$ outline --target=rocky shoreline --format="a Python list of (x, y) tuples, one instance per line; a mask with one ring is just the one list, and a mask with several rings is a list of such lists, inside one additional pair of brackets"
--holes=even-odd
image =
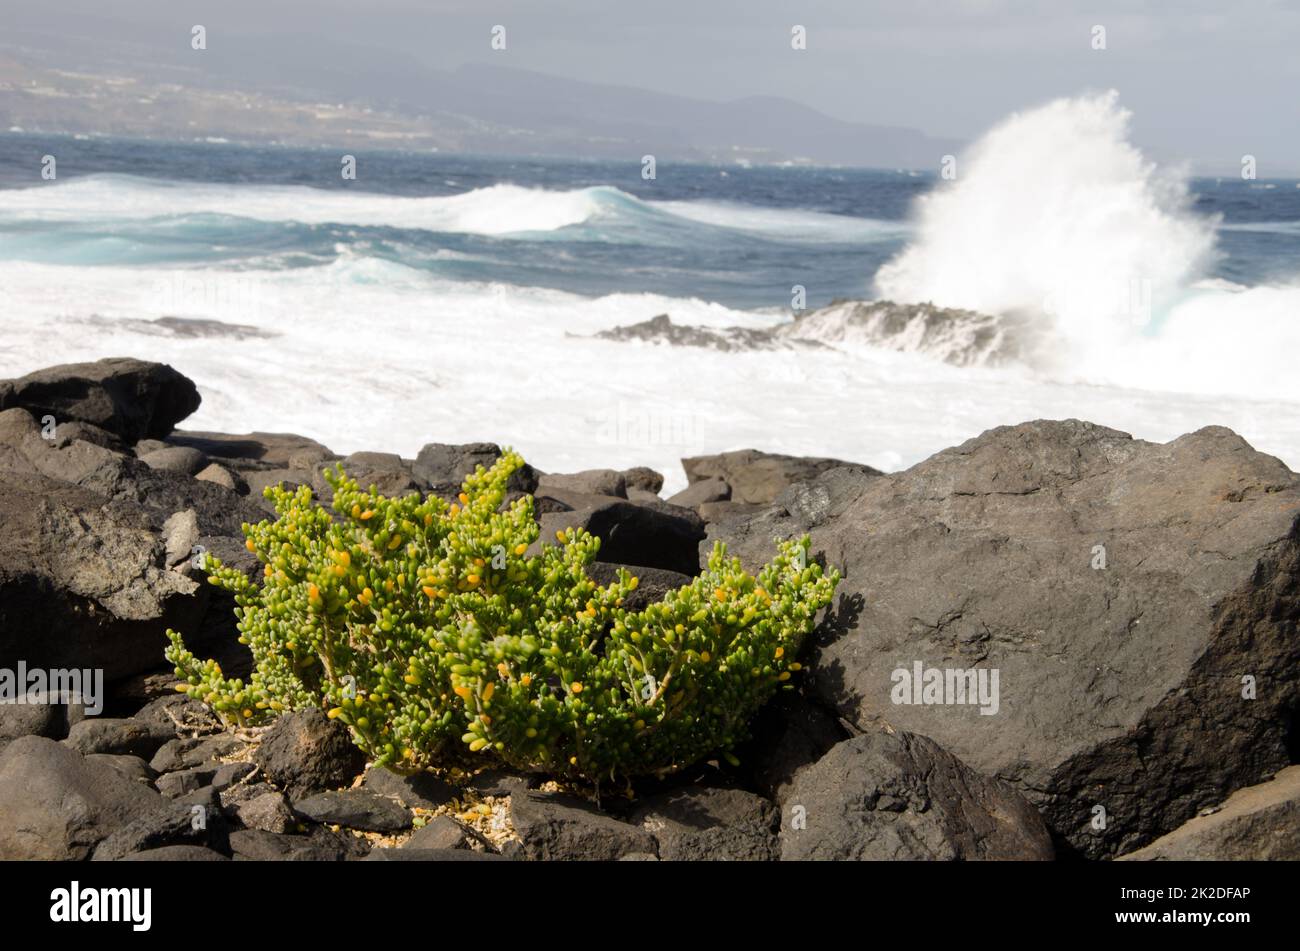
[[(500, 455), (495, 444), (428, 444), (412, 459), (375, 451), (342, 456), (301, 435), (200, 433), (177, 428), (200, 404), (195, 384), (169, 366), (119, 359), (47, 369), (0, 385), (0, 669), (19, 689), (0, 704), (0, 859), (100, 860), (595, 859), (602, 860), (1300, 858), (1300, 476), (1224, 428), (1209, 427), (1160, 445), (1081, 421), (1036, 421), (992, 430), (894, 475), (840, 460), (789, 457), (749, 450), (683, 460), (689, 487), (665, 500), (662, 474), (646, 469), (520, 474), (512, 488), (535, 495), (542, 539), (578, 525), (603, 539), (595, 579), (631, 565), (646, 603), (687, 582), (718, 539), (753, 569), (769, 557), (773, 538), (811, 533), (812, 551), (845, 575), (835, 602), (807, 648), (801, 681), (760, 713), (735, 766), (720, 758), (596, 803), (587, 791), (465, 760), (412, 778), (368, 768), (341, 725), (314, 711), (286, 715), (265, 731), (225, 732), (202, 704), (177, 693), (162, 653), (168, 626), (235, 675), (247, 668), (228, 595), (203, 582), (206, 554), (260, 575), (239, 527), (272, 514), (260, 491), (275, 482), (308, 486), (327, 499), (321, 468), (340, 462), (350, 475), (391, 495), (415, 491), (454, 495), (464, 474)], [(100, 712), (75, 702), (32, 702), (14, 673), (23, 670), (101, 670), (106, 687)]]

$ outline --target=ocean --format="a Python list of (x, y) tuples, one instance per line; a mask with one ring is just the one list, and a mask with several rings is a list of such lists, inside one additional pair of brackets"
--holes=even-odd
[[(513, 446), (543, 470), (652, 465), (683, 486), (679, 457), (745, 447), (843, 458), (896, 470), (991, 427), (1042, 417), (1079, 417), (1160, 441), (1211, 424), (1231, 426), (1259, 448), (1300, 468), (1300, 182), (1196, 177), (1150, 164), (1127, 140), (1128, 115), (1107, 96), (1065, 100), (1008, 118), (961, 157), (954, 182), (919, 171), (658, 163), (653, 180), (643, 178), (641, 155), (619, 162), (356, 151), (356, 180), (340, 175), (342, 151), (0, 133), (0, 377), (52, 364), (121, 354), (168, 362), (197, 382), (204, 400), (187, 429), (299, 431), (344, 452), (365, 448), (412, 454), (424, 443), (489, 440)], [(595, 333), (664, 314), (682, 325), (761, 328), (789, 322), (799, 288), (809, 311), (838, 300), (888, 299), (1015, 316), (1047, 342), (1023, 364), (956, 366), (907, 343), (733, 352), (591, 338)], [(41, 180), (42, 156), (55, 156), (57, 179)]]

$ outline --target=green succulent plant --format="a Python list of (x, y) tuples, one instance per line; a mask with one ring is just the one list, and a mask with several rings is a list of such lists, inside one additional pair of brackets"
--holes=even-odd
[(378, 765), (402, 772), (426, 769), (453, 743), (526, 769), (591, 780), (673, 772), (745, 738), (748, 719), (797, 672), (800, 646), (831, 598), (840, 575), (808, 560), (808, 538), (781, 543), (773, 561), (753, 577), (718, 543), (698, 578), (637, 612), (623, 606), (639, 581), (624, 569), (609, 585), (597, 585), (583, 570), (596, 557), (600, 539), (576, 528), (559, 532), (555, 544), (539, 545), (531, 495), (504, 505), (509, 476), (524, 460), (511, 451), (468, 477), (456, 504), (433, 495), (390, 498), (362, 489), (339, 469), (328, 473), (335, 515), (314, 502), (309, 489), (267, 488), (278, 518), (244, 526), (248, 547), (265, 566), (261, 584), (210, 557), (209, 579), (234, 594), (240, 640), (250, 648), (255, 666), (249, 682), (225, 677), (216, 661), (196, 659), (173, 630), (166, 653), (188, 693), (209, 704), (228, 725), (257, 725), (284, 711), (318, 706), (349, 726), (355, 741)]

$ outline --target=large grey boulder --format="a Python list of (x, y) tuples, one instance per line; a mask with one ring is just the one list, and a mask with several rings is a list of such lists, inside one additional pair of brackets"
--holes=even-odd
[(108, 681), (160, 666), (167, 626), (190, 629), (207, 605), (208, 586), (166, 565), (166, 545), (146, 516), (132, 505), (111, 505), (94, 493), (36, 475), (20, 480), (0, 477), (0, 652), (0, 657), (22, 658), (33, 668), (102, 668)]
[(730, 488), (730, 496), (716, 496), (748, 503), (771, 503), (788, 486), (813, 479), (822, 473), (834, 468), (849, 466), (874, 474), (879, 474), (877, 470), (836, 459), (815, 457), (798, 457), (746, 449), (713, 455), (684, 458), (682, 464), (690, 485), (709, 479), (719, 479)]
[(928, 738), (906, 733), (890, 734), (877, 732), (844, 740), (795, 779), (786, 801), (780, 835), (782, 860), (1050, 860), (1055, 856), (1048, 830), (1031, 805), (1010, 785), (975, 772)]
[(90, 363), (68, 364), (41, 369), (19, 379), (0, 381), (0, 410), (22, 406), (38, 419), (51, 414), (57, 423), (76, 421), (92, 424), (130, 443), (146, 438), (161, 438), (171, 432), (177, 423), (193, 413), (200, 405), (200, 396), (193, 382), (169, 366), (127, 358), (109, 358)]
[[(769, 556), (772, 537), (812, 533), (813, 549), (845, 573), (837, 601), (809, 657), (809, 691), (861, 730), (895, 727), (928, 735), (974, 768), (1017, 785), (1042, 811), (1054, 832), (1086, 857), (1106, 857), (1136, 848), (1288, 763), (1287, 741), (1300, 697), (1300, 640), (1295, 633), (1300, 611), (1300, 479), (1275, 458), (1257, 452), (1228, 429), (1210, 427), (1161, 445), (1098, 426), (1068, 419), (997, 428), (895, 475), (874, 478), (841, 468), (788, 491), (764, 513), (712, 524), (706, 546), (721, 537), (753, 568)], [(923, 701), (957, 698), (956, 672), (999, 678), (997, 705)], [(946, 682), (939, 694), (905, 696), (917, 666)]]

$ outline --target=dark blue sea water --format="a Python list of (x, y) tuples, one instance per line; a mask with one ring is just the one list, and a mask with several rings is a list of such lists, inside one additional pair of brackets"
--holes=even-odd
[[(639, 162), (576, 161), (357, 151), (357, 179), (343, 180), (338, 151), (9, 134), (0, 135), (0, 260), (75, 265), (301, 268), (354, 256), (396, 263), (447, 280), (559, 289), (593, 297), (615, 292), (698, 298), (741, 309), (788, 308), (793, 284), (806, 286), (809, 305), (872, 296), (872, 277), (909, 240), (912, 203), (937, 184), (934, 176), (917, 172), (800, 167), (724, 167), (660, 162), (654, 180), (644, 180)], [(1295, 182), (1200, 179), (1191, 183), (1195, 213), (1220, 218), (1219, 257), (1208, 275), (1248, 286), (1292, 276), (1300, 259), (1300, 191)], [(41, 181), (41, 160), (48, 153), (57, 160), (57, 181)]]

